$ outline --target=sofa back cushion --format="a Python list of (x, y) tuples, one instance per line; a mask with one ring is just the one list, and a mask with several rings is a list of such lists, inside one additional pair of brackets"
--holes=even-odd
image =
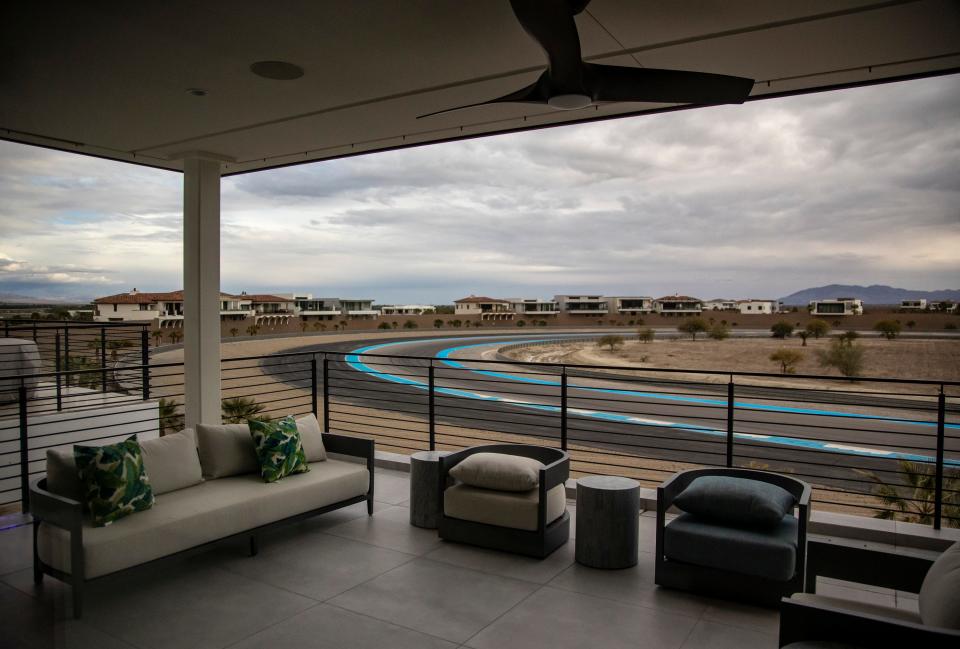
[(202, 471), (197, 450), (197, 438), (194, 429), (188, 428), (180, 432), (140, 442), (145, 469), (155, 495), (159, 495), (198, 484), (203, 481)]
[(327, 458), (320, 425), (315, 415), (312, 413), (296, 418), (296, 423), (301, 439), (307, 462), (316, 462), (325, 461)]
[(82, 502), (84, 498), (81, 483), (77, 469), (72, 447), (48, 449), (46, 453), (46, 467), (47, 489), (54, 494), (76, 501)]
[(792, 494), (779, 486), (756, 480), (740, 477), (709, 475), (695, 478), (674, 500), (674, 505), (684, 511), (703, 519), (722, 525), (772, 528), (778, 526), (786, 514), (792, 512), (796, 500)]
[(960, 542), (955, 542), (931, 566), (922, 584), (918, 600), (920, 616), (924, 625), (960, 630)]
[(535, 459), (519, 456), (497, 453), (480, 452), (469, 456), (457, 464), (449, 473), (457, 480), (470, 486), (502, 491), (528, 491), (537, 487), (539, 483), (539, 471), (544, 465)]
[(199, 457), (203, 477), (209, 479), (259, 472), (260, 467), (254, 444), (247, 423), (239, 424), (215, 425), (197, 424), (197, 432)]

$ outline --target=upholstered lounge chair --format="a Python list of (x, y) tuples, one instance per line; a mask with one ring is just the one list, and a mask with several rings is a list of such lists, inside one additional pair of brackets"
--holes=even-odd
[[(525, 445), (501, 444), (474, 447), (453, 453), (440, 459), (439, 486), (440, 493), (438, 530), (440, 538), (542, 558), (550, 554), (569, 539), (569, 518), (566, 508), (565, 482), (569, 476), (569, 459), (567, 453), (559, 449)], [(524, 491), (483, 488), (459, 482), (450, 485), (450, 472), (464, 460), (482, 452), (533, 459), (541, 463), (532, 488)]]

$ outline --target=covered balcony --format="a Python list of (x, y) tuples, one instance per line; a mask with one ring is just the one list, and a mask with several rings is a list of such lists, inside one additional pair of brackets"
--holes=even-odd
[[(220, 290), (221, 177), (461, 139), (680, 110), (703, 110), (710, 101), (663, 96), (605, 99), (592, 91), (538, 86), (547, 61), (507, 3), (427, 2), (269, 5), (171, 2), (132, 9), (78, 3), (49, 8), (24, 4), (9, 11), (0, 30), (10, 53), (0, 95), (0, 138), (60, 150), (90, 156), (165, 169), (183, 175), (183, 348), (114, 362), (103, 344), (93, 365), (64, 370), (62, 341), (54, 342), (42, 372), (13, 375), (2, 410), (3, 493), (9, 513), (0, 532), (0, 612), (4, 641), (15, 647), (551, 647), (777, 647), (779, 612), (654, 585), (655, 487), (681, 468), (715, 466), (790, 473), (815, 485), (810, 534), (817, 542), (934, 556), (957, 537), (947, 480), (958, 461), (956, 385), (947, 381), (879, 381), (876, 390), (807, 384), (784, 391), (735, 372), (678, 377), (629, 371), (597, 378), (588, 367), (532, 364), (521, 382), (488, 357), (384, 354), (376, 342), (357, 347), (348, 339), (330, 337), (321, 349), (235, 358), (221, 347), (221, 315), (249, 316), (253, 307), (225, 302)], [(237, 539), (89, 582), (85, 617), (72, 617), (70, 587), (50, 578), (34, 584), (27, 482), (44, 474), (47, 448), (218, 423), (243, 406), (273, 416), (314, 413), (325, 430), (377, 442), (373, 516), (360, 503), (263, 534), (258, 555)], [(542, 4), (579, 29), (578, 56), (592, 66), (689, 70), (755, 80), (748, 101), (952, 73), (960, 69), (960, 16), (955, 2), (742, 3), (717, 13), (622, 0)], [(575, 537), (543, 561), (438, 540), (436, 532), (410, 526), (409, 454), (507, 440), (569, 451), (573, 479), (587, 474), (631, 477), (642, 484), (638, 565), (624, 570), (595, 570), (574, 562)], [(927, 491), (899, 499), (920, 506), (912, 520), (877, 520), (876, 483), (860, 471), (887, 477), (909, 473), (900, 463), (913, 462)], [(910, 592), (815, 577), (817, 592), (914, 611), (920, 606)], [(607, 313), (600, 297), (572, 302), (574, 313)], [(147, 415), (115, 427), (106, 406)], [(374, 309), (344, 301), (345, 314), (373, 317)], [(566, 506), (576, 522), (575, 484), (566, 484)], [(495, 101), (526, 88), (523, 102)]]

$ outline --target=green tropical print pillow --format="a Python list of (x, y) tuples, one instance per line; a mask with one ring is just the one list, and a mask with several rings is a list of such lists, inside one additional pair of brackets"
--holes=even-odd
[(141, 448), (135, 434), (123, 442), (98, 447), (74, 446), (73, 452), (83, 491), (86, 510), (90, 513), (94, 527), (102, 527), (131, 514), (151, 508), (155, 501), (154, 494), (144, 467)]
[(261, 421), (251, 419), (247, 422), (254, 442), (261, 469), (261, 475), (264, 481), (270, 483), (289, 475), (309, 471), (309, 467), (295, 420), (292, 415), (276, 421)]

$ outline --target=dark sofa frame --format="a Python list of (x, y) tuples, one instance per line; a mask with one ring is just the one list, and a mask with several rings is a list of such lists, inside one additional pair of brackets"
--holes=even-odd
[[(474, 447), (455, 452), (439, 459), (439, 507), (438, 530), (440, 538), (495, 549), (541, 558), (545, 558), (569, 539), (570, 516), (568, 511), (548, 525), (546, 521), (547, 491), (559, 485), (564, 485), (569, 476), (569, 455), (560, 449), (518, 444), (497, 444)], [(515, 529), (449, 517), (444, 513), (444, 493), (449, 485), (449, 471), (469, 456), (482, 452), (515, 455), (535, 459), (544, 464), (539, 473), (538, 527), (535, 531)]]
[[(657, 519), (656, 538), (655, 583), (662, 586), (712, 595), (773, 607), (777, 606), (783, 597), (802, 590), (805, 572), (806, 536), (809, 523), (809, 504), (812, 488), (805, 482), (779, 474), (738, 468), (705, 468), (679, 472), (657, 488)], [(791, 493), (798, 501), (798, 536), (795, 572), (792, 578), (786, 581), (779, 581), (762, 577), (691, 564), (667, 559), (665, 552), (665, 536), (666, 514), (679, 494), (695, 479), (702, 476), (722, 476), (752, 479), (779, 486)]]
[[(106, 575), (88, 579), (84, 575), (83, 525), (85, 516), (80, 502), (54, 494), (46, 489), (46, 477), (32, 481), (30, 488), (30, 510), (33, 520), (33, 574), (35, 583), (40, 584), (45, 574), (72, 586), (73, 615), (75, 619), (81, 619), (84, 587), (86, 583), (184, 555), (201, 552), (216, 544), (241, 537), (249, 537), (250, 556), (257, 555), (257, 537), (266, 531), (357, 503), (366, 501), (368, 516), (373, 514), (375, 442), (371, 440), (323, 432), (324, 447), (328, 453), (365, 458), (369, 476), (369, 485), (367, 493), (218, 539)], [(70, 534), (71, 572), (64, 572), (45, 563), (39, 557), (37, 546), (39, 527), (43, 523), (65, 529)]]
[[(826, 641), (882, 649), (900, 649), (917, 645), (926, 649), (944, 649), (960, 647), (960, 631), (932, 627), (903, 620), (855, 611), (819, 602), (804, 602), (785, 598), (781, 601), (780, 616), (779, 646), (784, 647), (794, 642), (809, 641)], [(808, 545), (806, 592), (815, 593), (816, 577), (821, 576), (908, 592), (919, 593), (924, 578), (934, 560), (916, 555), (869, 549), (852, 545), (812, 541)]]

